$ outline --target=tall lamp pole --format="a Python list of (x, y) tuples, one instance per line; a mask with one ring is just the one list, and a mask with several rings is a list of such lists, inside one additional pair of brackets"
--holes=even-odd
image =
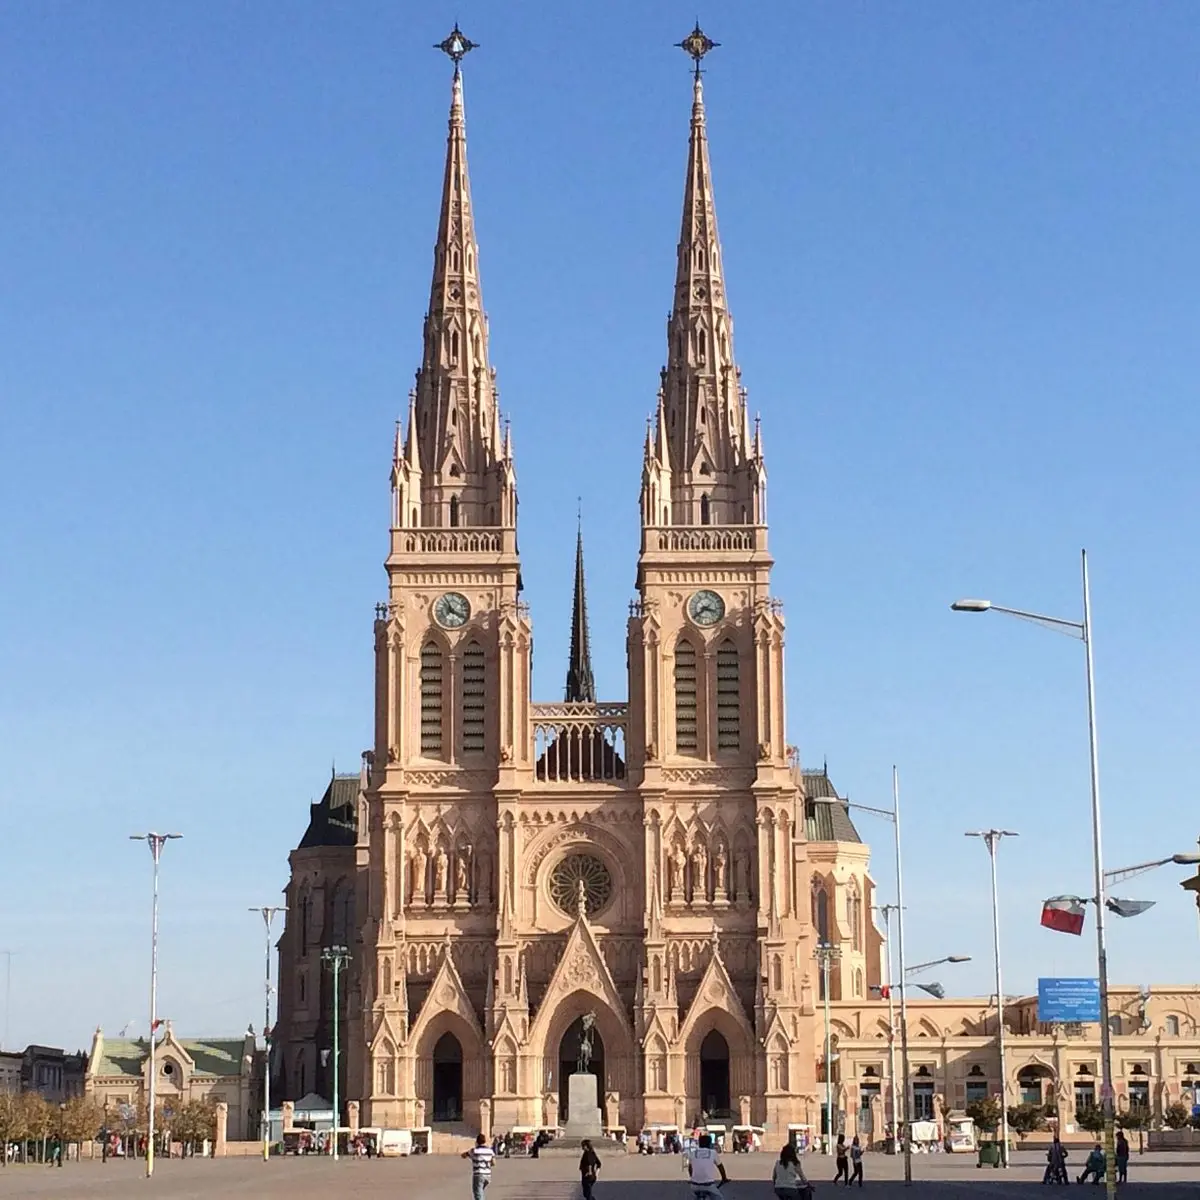
[(274, 917), (278, 914), (286, 912), (286, 906), (264, 906), (259, 908), (251, 907), (249, 911), (259, 913), (263, 919), (265, 930), (265, 1006), (263, 1032), (264, 1038), (264, 1079), (262, 1128), (264, 1161), (269, 1161), (270, 1151), (270, 1075), (271, 1025), (271, 930)]
[(321, 961), (331, 968), (333, 985), (333, 1098), (334, 1118), (333, 1141), (333, 1156), (335, 1160), (339, 1158), (338, 1133), (341, 1124), (339, 1086), (340, 1034), (339, 1025), (339, 978), (341, 972), (349, 962), (349, 951), (345, 946), (333, 945), (324, 949), (321, 954)]
[(1106, 930), (1105, 878), (1102, 858), (1101, 813), (1098, 760), (1092, 630), (1087, 552), (1081, 550), (1083, 620), (1074, 621), (996, 605), (987, 600), (961, 599), (950, 606), (954, 612), (1002, 612), (1075, 637), (1083, 642), (1085, 650), (1093, 854), (1094, 900), (1096, 910), (1098, 983), (1099, 987), (1102, 1082), (1101, 1104), (1104, 1121), (1104, 1144), (1106, 1163), (1106, 1189), (1108, 1200), (1115, 1200), (1116, 1186), (1111, 1032), (1109, 1022), (1109, 999)]
[(148, 845), (153, 858), (153, 888), (152, 911), (149, 1052), (148, 1122), (146, 1164), (146, 1178), (153, 1175), (155, 1143), (156, 1070), (155, 1055), (155, 1039), (158, 1022), (157, 1015), (158, 912), (159, 892), (159, 867), (162, 850), (167, 841), (179, 839), (183, 835), (176, 833), (161, 834), (151, 831), (144, 834), (130, 835), (131, 840), (145, 841)]
[(997, 1002), (997, 1034), (1000, 1086), (1001, 1128), (1001, 1163), (1004, 1168), (1009, 1167), (1008, 1151), (1007, 1082), (1004, 1010), (1002, 983), (998, 908), (997, 871), (997, 849), (1002, 838), (1018, 836), (1016, 831), (991, 829), (982, 831), (969, 831), (965, 836), (982, 838), (989, 852), (991, 876), (995, 983)]
[[(843, 798), (827, 798), (821, 802), (844, 805), (848, 808), (868, 812), (893, 822), (896, 866), (899, 976), (902, 981), (906, 976), (904, 941), (904, 919), (900, 813), (898, 771), (893, 765), (892, 774), (893, 806), (890, 810), (852, 802)], [(900, 1011), (902, 1072), (904, 1078), (902, 1108), (905, 1186), (910, 1186), (912, 1182), (911, 1144), (908, 1132), (910, 1101), (907, 1024), (907, 1011), (904, 988), (901, 988)]]
[(839, 959), (841, 954), (840, 947), (823, 941), (816, 948), (815, 955), (820, 965), (823, 986), (825, 1051), (824, 1050), (826, 1095), (825, 1107), (826, 1115), (826, 1126), (824, 1144), (824, 1153), (828, 1155), (832, 1153), (832, 1144), (835, 1132), (834, 1128), (832, 1070), (832, 1043), (830, 1001), (831, 997), (830, 975), (832, 963)]
[(885, 925), (886, 955), (887, 977), (884, 990), (888, 1000), (889, 1022), (889, 1033), (888, 1038), (891, 1109), (891, 1154), (897, 1154), (899, 1147), (899, 1100), (895, 1053), (895, 1038), (896, 1026), (894, 997), (895, 985), (891, 962), (891, 914), (898, 911), (898, 905), (880, 905), (879, 910), (884, 917)]

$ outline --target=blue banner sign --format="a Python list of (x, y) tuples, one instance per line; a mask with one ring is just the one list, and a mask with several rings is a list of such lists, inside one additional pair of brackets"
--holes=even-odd
[(1038, 978), (1038, 1022), (1043, 1023), (1065, 1022), (1082, 1023), (1087, 1022), (1098, 1023), (1100, 1019), (1100, 1002), (1099, 981), (1095, 978)]

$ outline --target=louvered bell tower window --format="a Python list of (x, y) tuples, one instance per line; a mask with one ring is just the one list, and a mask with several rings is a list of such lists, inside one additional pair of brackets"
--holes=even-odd
[(676, 749), (679, 753), (692, 754), (697, 753), (697, 680), (696, 653), (694, 647), (686, 641), (680, 641), (676, 647), (674, 673), (676, 734)]
[(464, 753), (483, 753), (485, 749), (485, 657), (483, 648), (473, 641), (464, 649), (462, 657), (462, 744)]
[(739, 657), (736, 647), (730, 642), (725, 642), (718, 648), (716, 658), (717, 680), (717, 749), (736, 750), (740, 745)]
[(423, 756), (442, 758), (443, 738), (442, 704), (443, 700), (443, 656), (439, 647), (430, 641), (423, 648), (421, 654), (420, 679), (421, 701), (421, 752)]

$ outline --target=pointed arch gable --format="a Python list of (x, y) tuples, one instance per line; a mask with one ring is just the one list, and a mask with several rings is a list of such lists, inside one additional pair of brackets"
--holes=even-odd
[[(600, 1007), (607, 1009), (615, 1026), (613, 1032), (619, 1045), (632, 1045), (632, 1030), (622, 1001), (597, 943), (586, 921), (577, 918), (530, 1028), (529, 1043), (533, 1045), (544, 1044), (546, 1053), (553, 1053), (563, 1032), (576, 1018), (589, 1010), (587, 1003), (597, 1011), (597, 1018), (606, 1047), (609, 1043), (601, 1018)], [(573, 1013), (576, 1005), (567, 1001), (583, 996), (584, 1007)], [(552, 1029), (559, 1025), (556, 1038), (550, 1041)], [(566, 1012), (572, 1012), (569, 1020), (561, 1019)]]
[(754, 1042), (754, 1032), (719, 954), (714, 952), (708, 963), (695, 996), (680, 1030), (680, 1040), (692, 1051), (698, 1052), (700, 1042), (711, 1029), (718, 1029), (729, 1043), (732, 1052), (738, 1046), (743, 1053), (751, 1052)]
[(477, 1054), (482, 1051), (484, 1040), (482, 1027), (450, 954), (447, 948), (420, 1012), (413, 1024), (409, 1040), (416, 1046), (419, 1054), (432, 1054), (432, 1047), (442, 1033), (453, 1032), (463, 1045), (464, 1053)]
[(402, 1028), (398, 1027), (393, 1021), (391, 1014), (385, 1012), (382, 1015), (368, 1044), (368, 1049), (371, 1054), (383, 1053), (382, 1047), (390, 1044), (395, 1047), (403, 1046), (405, 1039)]

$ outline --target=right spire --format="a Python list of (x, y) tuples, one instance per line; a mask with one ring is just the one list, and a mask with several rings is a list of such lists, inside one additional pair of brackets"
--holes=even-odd
[(713, 189), (700, 61), (716, 45), (697, 27), (680, 45), (696, 61), (688, 154), (673, 306), (668, 322), (668, 356), (662, 375), (653, 436), (648, 439), (643, 480), (643, 523), (648, 525), (765, 524), (765, 472), (756, 437), (752, 437), (746, 397), (734, 358), (732, 317), (728, 309)]

